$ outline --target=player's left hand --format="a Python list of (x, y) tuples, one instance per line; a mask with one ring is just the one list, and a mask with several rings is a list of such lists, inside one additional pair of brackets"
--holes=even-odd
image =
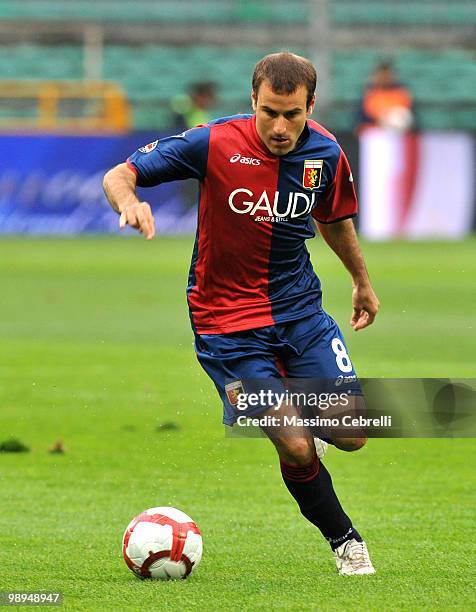
[(353, 309), (352, 317), (350, 323), (354, 330), (357, 331), (366, 327), (372, 324), (379, 309), (379, 301), (370, 284), (364, 284), (362, 285), (354, 285), (352, 297)]

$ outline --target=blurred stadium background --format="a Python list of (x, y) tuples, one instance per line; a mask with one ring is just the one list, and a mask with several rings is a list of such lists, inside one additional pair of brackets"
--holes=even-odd
[[(378, 573), (371, 582), (340, 582), (327, 546), (301, 517), (282, 486), (272, 446), (261, 440), (231, 440), (223, 435), (220, 403), (212, 384), (195, 361), (184, 293), (193, 239), (186, 235), (153, 240), (118, 238), (118, 220), (102, 193), (102, 174), (137, 148), (177, 129), (179, 111), (187, 110), (191, 85), (215, 82), (214, 103), (202, 111), (210, 117), (249, 111), (250, 79), (255, 62), (268, 52), (287, 48), (312, 58), (319, 71), (318, 103), (314, 117), (335, 133), (350, 158), (361, 200), (360, 230), (363, 248), (383, 308), (375, 325), (359, 335), (349, 333), (350, 285), (348, 274), (332, 252), (315, 239), (308, 245), (324, 286), (325, 306), (343, 328), (360, 377), (474, 377), (476, 242), (474, 238), (474, 137), (476, 128), (475, 1), (311, 0), (0, 0), (0, 482), (0, 588), (65, 591), (65, 610), (172, 610), (345, 609), (402, 610), (474, 608), (473, 559), (467, 536), (474, 524), (474, 440), (374, 440), (357, 455), (329, 451), (326, 460), (341, 498), (368, 541)], [(180, 507), (195, 519), (204, 533), (205, 559), (192, 581), (154, 585), (134, 580), (121, 560), (120, 538), (131, 517), (146, 507), (163, 504)], [(367, 78), (380, 60), (392, 60), (402, 81), (414, 95), (416, 132), (399, 128), (356, 130), (358, 105)], [(160, 234), (192, 234), (195, 225), (194, 184), (170, 184), (143, 193), (153, 206)], [(9, 454), (1, 451), (24, 446), (32, 452)], [(381, 240), (412, 237), (421, 240)]]
[[(77, 0), (0, 0), (0, 145), (3, 160), (0, 172), (0, 233), (60, 234), (115, 231), (117, 219), (106, 207), (99, 178), (107, 168), (123, 160), (133, 149), (175, 129), (177, 111), (194, 83), (216, 83), (216, 98), (206, 114), (211, 117), (250, 111), (250, 78), (255, 62), (268, 52), (289, 48), (314, 60), (319, 72), (318, 101), (314, 117), (336, 134), (351, 160), (355, 176), (368, 183), (359, 171), (362, 160), (355, 131), (358, 104), (365, 83), (377, 62), (384, 59), (393, 61), (399, 77), (412, 93), (415, 103), (415, 124), (421, 134), (433, 135), (423, 174), (423, 185), (439, 184), (431, 193), (415, 196), (429, 201), (438, 218), (426, 230), (419, 225), (415, 236), (462, 236), (472, 230), (474, 219), (474, 186), (472, 174), (476, 123), (475, 3), (470, 0), (442, 1), (340, 0), (231, 0), (175, 1)], [(193, 232), (193, 189), (168, 185), (151, 198), (156, 208), (162, 206), (157, 226), (162, 233)], [(459, 220), (451, 233), (448, 229), (448, 198), (452, 199)], [(406, 232), (396, 227), (375, 232), (370, 226), (369, 237), (391, 237)], [(398, 147), (388, 145), (383, 156), (400, 157)], [(391, 169), (372, 167), (372, 175), (392, 173)], [(364, 210), (368, 193), (359, 189)], [(396, 207), (390, 197), (382, 209)], [(373, 194), (380, 200), (386, 193)]]

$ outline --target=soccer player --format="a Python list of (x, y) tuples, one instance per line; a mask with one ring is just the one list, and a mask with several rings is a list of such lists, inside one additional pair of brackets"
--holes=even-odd
[[(251, 97), (254, 114), (226, 117), (152, 143), (134, 152), (128, 160), (107, 172), (103, 183), (110, 204), (120, 215), (120, 228), (127, 224), (139, 230), (148, 240), (154, 237), (155, 227), (150, 205), (137, 199), (136, 186), (148, 187), (172, 180), (194, 178), (200, 182), (198, 225), (189, 278), (187, 295), (198, 360), (215, 384), (224, 404), (224, 424), (233, 425), (238, 417), (236, 390), (246, 378), (278, 380), (285, 374), (289, 378), (356, 379), (339, 326), (321, 307), (321, 288), (304, 241), (315, 236), (313, 223), (350, 273), (353, 285), (351, 326), (357, 331), (373, 323), (379, 304), (369, 280), (352, 221), (358, 208), (349, 163), (333, 135), (309, 118), (315, 103), (316, 70), (308, 60), (285, 51), (265, 56), (254, 68)], [(338, 572), (344, 576), (375, 573), (365, 544), (337, 499), (329, 473), (318, 457), (312, 432), (303, 426), (293, 432), (266, 430), (279, 455), (283, 481), (305, 517), (319, 529), (335, 553)], [(340, 438), (329, 440), (342, 450), (356, 450), (366, 443), (366, 437)], [(273, 413), (269, 406), (259, 405), (245, 413), (252, 416)]]

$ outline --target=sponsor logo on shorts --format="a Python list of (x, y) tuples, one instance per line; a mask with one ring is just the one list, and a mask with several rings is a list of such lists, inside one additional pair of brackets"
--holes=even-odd
[(144, 146), (139, 148), (139, 151), (143, 153), (149, 153), (154, 150), (157, 146), (158, 142), (158, 140), (155, 141), (150, 143)]
[(342, 384), (346, 384), (354, 382), (358, 379), (356, 375), (351, 375), (347, 376), (339, 375), (336, 379), (334, 383), (335, 386), (338, 387), (342, 385)]
[(261, 162), (261, 160), (255, 158), (247, 157), (242, 156), (240, 153), (236, 153), (230, 157), (229, 162), (232, 163), (236, 163), (238, 162), (242, 164), (247, 165), (259, 166)]
[(239, 396), (244, 393), (244, 388), (241, 380), (238, 380), (231, 383), (225, 384), (225, 390), (229, 403), (233, 406), (237, 406), (239, 400)]

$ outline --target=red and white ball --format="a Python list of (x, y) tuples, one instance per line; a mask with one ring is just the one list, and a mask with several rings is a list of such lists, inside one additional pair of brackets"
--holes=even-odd
[(143, 578), (166, 579), (182, 579), (187, 577), (197, 568), (202, 556), (202, 539), (200, 531), (194, 521), (182, 511), (172, 507), (156, 507), (144, 511), (133, 519), (128, 526), (124, 534), (122, 547), (124, 559), (128, 567), (137, 575)]

